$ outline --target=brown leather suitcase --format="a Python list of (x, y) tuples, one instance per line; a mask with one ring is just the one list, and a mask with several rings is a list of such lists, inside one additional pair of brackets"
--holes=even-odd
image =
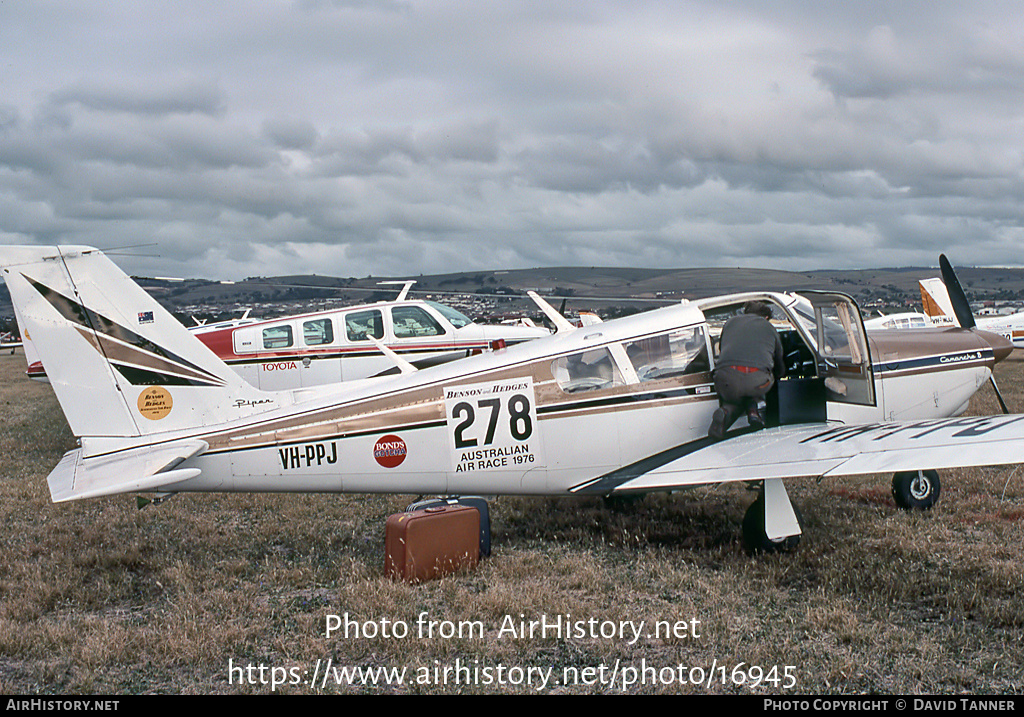
[(448, 505), (391, 515), (387, 519), (385, 537), (385, 573), (388, 577), (413, 582), (424, 581), (476, 566), (479, 561), (480, 514), (474, 506)]

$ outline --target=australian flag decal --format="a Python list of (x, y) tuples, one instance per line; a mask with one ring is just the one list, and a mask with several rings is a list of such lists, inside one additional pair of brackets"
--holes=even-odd
[(138, 320), (139, 324), (146, 324), (154, 322), (154, 315), (153, 311), (149, 311), (145, 312), (138, 312)]

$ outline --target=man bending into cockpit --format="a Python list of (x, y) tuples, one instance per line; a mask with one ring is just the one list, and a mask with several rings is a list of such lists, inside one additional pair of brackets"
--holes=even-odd
[(780, 338), (771, 323), (772, 310), (768, 302), (750, 301), (744, 307), (744, 312), (730, 319), (723, 328), (720, 340), (720, 351), (713, 374), (714, 382), (721, 406), (715, 412), (707, 435), (717, 440), (723, 439), (727, 430), (743, 413), (747, 414), (749, 424), (758, 429), (765, 425), (758, 409), (758, 402), (767, 394), (777, 378), (785, 376), (784, 355)]

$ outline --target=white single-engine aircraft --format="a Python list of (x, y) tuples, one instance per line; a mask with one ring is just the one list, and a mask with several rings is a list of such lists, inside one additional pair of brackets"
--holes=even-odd
[[(418, 371), (287, 391), (263, 392), (244, 381), (99, 251), (88, 247), (0, 247), (0, 266), (15, 303), (46, 366), (53, 388), (80, 447), (67, 453), (47, 479), (55, 502), (128, 493), (171, 494), (186, 491), (356, 492), (458, 495), (627, 495), (733, 481), (762, 486), (744, 522), (744, 541), (752, 551), (793, 547), (802, 531), (782, 481), (788, 477), (895, 472), (894, 497), (904, 507), (929, 507), (939, 496), (938, 468), (1019, 462), (1024, 416), (957, 417), (1011, 347), (1003, 338), (972, 329), (865, 334), (854, 300), (840, 293), (748, 293), (689, 302), (575, 329), (564, 325), (551, 336)], [(777, 318), (790, 324), (783, 334), (790, 377), (781, 381), (767, 408), (768, 429), (754, 430), (742, 422), (719, 443), (706, 437), (717, 399), (711, 376), (715, 357), (710, 323), (753, 299), (771, 301)]]
[[(958, 317), (965, 311), (970, 316), (969, 307), (958, 312), (954, 307), (944, 278), (935, 277), (918, 281), (922, 300), (923, 312), (905, 312), (870, 318), (864, 321), (865, 328), (869, 331), (880, 329), (912, 329), (957, 326), (963, 325)], [(974, 327), (1001, 335), (1013, 343), (1015, 348), (1024, 348), (1024, 311), (1014, 313), (983, 316), (973, 316), (967, 322), (966, 328)], [(966, 297), (963, 301), (966, 307)], [(957, 290), (962, 293), (962, 288)]]
[[(925, 315), (934, 323), (947, 322), (960, 325), (958, 318), (945, 282), (939, 278), (932, 278), (919, 281)], [(1001, 335), (1010, 340), (1016, 348), (1024, 348), (1024, 312), (973, 317), (975, 325), (980, 329)]]

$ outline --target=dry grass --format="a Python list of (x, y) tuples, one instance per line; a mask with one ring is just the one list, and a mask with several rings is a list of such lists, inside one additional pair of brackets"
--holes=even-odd
[[(412, 587), (383, 578), (383, 528), (385, 517), (407, 505), (410, 496), (184, 495), (140, 512), (131, 497), (51, 505), (44, 477), (73, 442), (49, 388), (23, 378), (23, 356), (0, 356), (0, 512), (0, 693), (270, 693), (270, 684), (241, 684), (229, 678), (228, 664), (265, 666), (264, 678), (311, 674), (318, 660), (369, 667), (407, 667), (410, 677), (445, 666), (551, 668), (560, 680), (563, 669), (647, 665), (657, 669), (726, 666), (727, 685), (632, 685), (629, 692), (788, 692), (776, 683), (747, 688), (727, 683), (735, 664), (794, 666), (797, 693), (1003, 693), (1024, 690), (1024, 599), (1021, 594), (1024, 551), (1024, 472), (1013, 467), (945, 472), (941, 504), (925, 515), (898, 512), (888, 495), (888, 476), (788, 484), (806, 519), (806, 534), (796, 555), (750, 558), (741, 549), (739, 523), (752, 495), (739, 485), (651, 497), (623, 513), (610, 512), (597, 500), (499, 499), (493, 503), (494, 554), (474, 572)], [(700, 621), (698, 637), (641, 638), (634, 646), (623, 639), (514, 639), (497, 636), (503, 620), (568, 614), (574, 619)], [(418, 616), (484, 626), (485, 634), (448, 638), (348, 638), (325, 635), (327, 616), (347, 614), (374, 625), (400, 620), (414, 630)], [(376, 687), (285, 685), (278, 692), (533, 692), (493, 673), (491, 683)], [(1024, 362), (1019, 351), (999, 368), (1000, 385), (1010, 404), (1024, 410)], [(619, 692), (617, 685), (548, 685), (546, 692)], [(975, 399), (975, 413), (997, 410), (988, 388)]]

